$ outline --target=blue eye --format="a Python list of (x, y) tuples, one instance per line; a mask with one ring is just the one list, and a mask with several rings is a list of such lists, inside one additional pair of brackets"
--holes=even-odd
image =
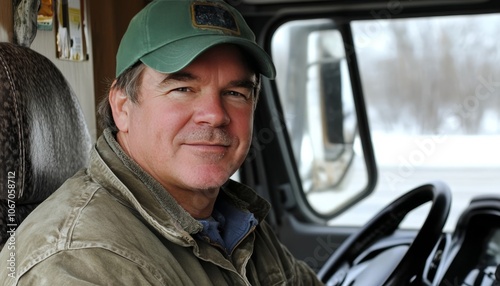
[(189, 88), (185, 87), (179, 87), (181, 88), (176, 88), (175, 91), (186, 92), (190, 91), (189, 90)]
[(228, 93), (229, 95), (238, 96), (243, 96), (244, 98), (244, 95), (238, 92), (233, 91), (229, 91)]
[(232, 97), (236, 97), (241, 98), (247, 100), (251, 98), (251, 94), (250, 93), (248, 94), (241, 93), (236, 91), (228, 91), (227, 90), (226, 95), (228, 95)]

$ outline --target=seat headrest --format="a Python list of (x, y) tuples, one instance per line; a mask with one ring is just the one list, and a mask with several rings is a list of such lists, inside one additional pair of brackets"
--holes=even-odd
[(15, 224), (19, 224), (26, 214), (58, 188), (62, 183), (79, 169), (86, 166), (91, 143), (89, 133), (77, 98), (63, 75), (52, 62), (40, 54), (28, 48), (0, 42), (0, 235), (3, 240), (7, 232), (2, 229), (7, 219), (12, 223), (12, 215), (16, 216)]

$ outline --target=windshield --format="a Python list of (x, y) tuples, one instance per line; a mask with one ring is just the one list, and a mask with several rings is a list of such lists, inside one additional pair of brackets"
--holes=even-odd
[[(500, 183), (500, 80), (498, 65), (500, 58), (500, 42), (497, 35), (500, 31), (500, 17), (495, 15), (426, 18), (385, 21), (356, 22), (352, 25), (365, 97), (379, 174), (376, 191), (358, 207), (377, 201), (386, 201), (420, 184), (433, 180), (442, 180), (450, 186), (453, 200), (451, 213), (446, 229), (453, 229), (460, 213), (468, 204), (472, 197), (485, 193), (497, 193)], [(414, 227), (419, 220), (417, 215), (414, 222), (407, 221), (407, 227)]]
[[(430, 181), (441, 180), (450, 185), (453, 201), (449, 219), (445, 228), (448, 232), (454, 228), (458, 217), (475, 195), (498, 193), (500, 184), (500, 80), (498, 68), (500, 60), (500, 15), (471, 15), (406, 19), (355, 21), (351, 25), (362, 84), (378, 171), (378, 181), (375, 189), (370, 195), (331, 220), (331, 225), (363, 225), (379, 211), (393, 200), (411, 189)], [(325, 207), (340, 206), (348, 193), (361, 189), (360, 184), (366, 184), (366, 170), (358, 166), (363, 163), (363, 153), (357, 147), (358, 137), (351, 132), (348, 140), (343, 140), (343, 147), (350, 146), (353, 151), (348, 153), (349, 163), (343, 165), (351, 175), (338, 176), (333, 184), (331, 178), (316, 188), (311, 182), (320, 180), (310, 173), (317, 173), (313, 167), (301, 173), (303, 188), (312, 207), (321, 212)], [(327, 135), (313, 135), (329, 131), (328, 112), (321, 113), (321, 118), (310, 111), (313, 115), (298, 117), (308, 122), (307, 127), (297, 131), (297, 123), (287, 122), (292, 142), (303, 142), (293, 147), (300, 170), (316, 164), (304, 155), (318, 153), (317, 142), (322, 142)], [(335, 30), (334, 22), (325, 18), (323, 22), (316, 20), (296, 21), (289, 26), (305, 26), (309, 32), (308, 40), (318, 42), (317, 36), (325, 38), (320, 41), (321, 49), (329, 51), (327, 63), (338, 57), (339, 84), (349, 84), (347, 69), (343, 67), (346, 58), (335, 54), (343, 40)], [(297, 118), (300, 113), (294, 105), (289, 91), (299, 84), (297, 80), (284, 79), (277, 82), (284, 107), (285, 118)], [(402, 223), (402, 228), (419, 228), (429, 207), (424, 205)], [(303, 103), (305, 109), (312, 110), (310, 103), (317, 107), (328, 103), (325, 89), (316, 92), (324, 100), (315, 103), (309, 87), (306, 96), (308, 100)], [(352, 92), (338, 90), (347, 106), (343, 120), (348, 123), (350, 101), (344, 98)], [(282, 59), (277, 62), (278, 73), (290, 73), (291, 68)], [(340, 160), (327, 159), (325, 150), (321, 160), (330, 162), (338, 169)], [(320, 59), (315, 59), (307, 64), (309, 70), (314, 62), (327, 62)], [(312, 78), (310, 70), (306, 85), (310, 87)], [(283, 58), (283, 51), (274, 53), (279, 58)], [(306, 152), (305, 142), (309, 142), (310, 151)], [(321, 33), (313, 31), (315, 22)], [(283, 42), (274, 42), (273, 47), (279, 47)], [(346, 128), (352, 131), (356, 128)]]

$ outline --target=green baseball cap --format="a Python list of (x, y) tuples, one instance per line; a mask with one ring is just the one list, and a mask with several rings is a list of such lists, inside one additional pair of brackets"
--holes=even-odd
[(255, 42), (255, 36), (244, 20), (240, 13), (233, 7), (221, 0), (204, 0), (200, 1), (186, 0), (154, 0), (138, 13), (131, 21), (122, 39), (118, 50), (116, 72), (117, 77), (128, 68), (135, 64), (139, 60), (151, 68), (164, 73), (171, 73), (179, 71), (188, 65), (198, 56), (209, 48), (219, 44), (235, 44), (252, 56), (259, 73), (271, 79), (275, 78), (276, 71), (270, 56)]

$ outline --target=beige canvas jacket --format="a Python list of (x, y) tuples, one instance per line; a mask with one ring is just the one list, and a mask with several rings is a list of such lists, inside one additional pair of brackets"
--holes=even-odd
[(197, 285), (320, 285), (314, 272), (302, 262), (295, 260), (278, 241), (269, 226), (264, 220), (270, 205), (250, 189), (231, 180), (222, 190), (233, 204), (244, 210), (252, 212), (260, 223), (239, 242), (231, 255), (225, 255), (210, 244), (194, 235), (202, 229), (202, 225), (181, 208), (162, 186), (143, 171), (121, 150), (110, 131), (106, 130), (92, 151), (89, 169), (81, 170), (35, 210), (20, 226), (16, 235), (15, 268), (8, 268), (8, 259), (12, 252), (4, 248), (0, 255), (0, 285)]

